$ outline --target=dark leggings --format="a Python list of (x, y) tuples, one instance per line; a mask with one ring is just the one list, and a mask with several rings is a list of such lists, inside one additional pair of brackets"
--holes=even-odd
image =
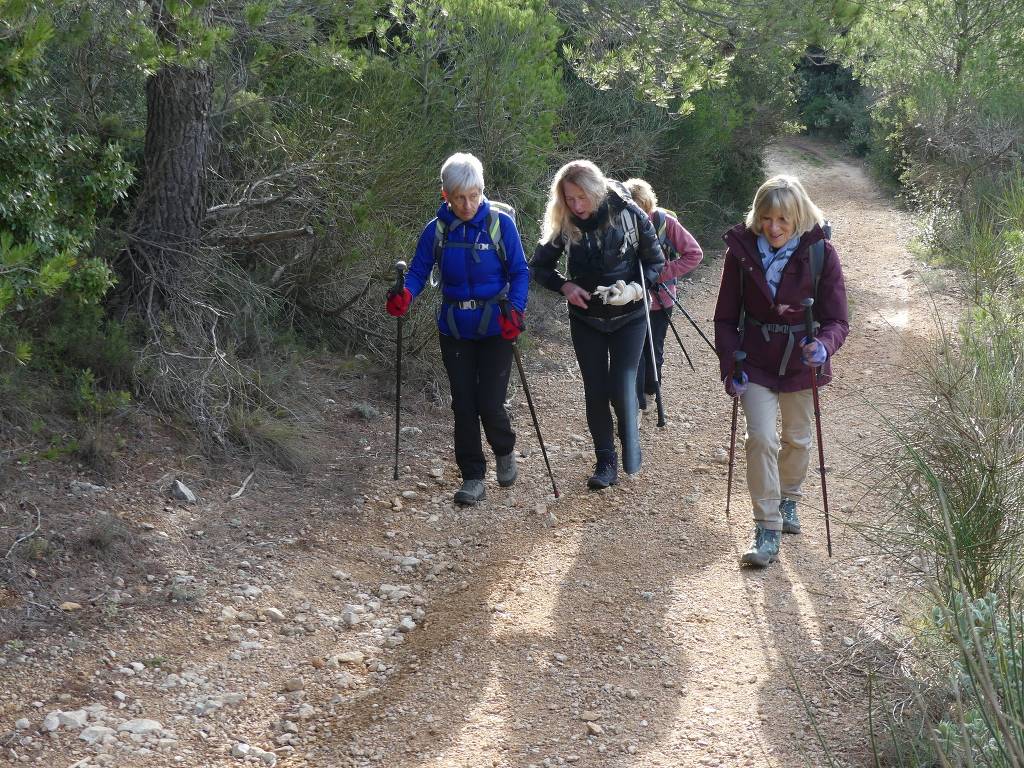
[(455, 458), (464, 480), (485, 478), (486, 467), (480, 433), (482, 423), (487, 440), (497, 457), (512, 453), (515, 445), (515, 434), (504, 406), (513, 357), (512, 342), (496, 336), (475, 340), (461, 340), (440, 334), (440, 348), (450, 383), (454, 421)]
[(574, 317), (570, 317), (571, 336), (584, 384), (587, 420), (596, 451), (614, 450), (613, 422), (609, 404), (614, 408), (622, 451), (622, 466), (627, 473), (634, 473), (640, 468), (641, 459), (637, 413), (636, 386), (637, 369), (646, 335), (646, 322), (642, 315), (610, 334), (596, 329)]
[[(650, 347), (645, 338), (641, 362), (638, 367), (636, 391), (640, 408), (647, 408), (647, 396), (656, 395), (654, 373), (651, 361)], [(664, 356), (664, 346), (672, 308), (650, 311), (650, 318), (657, 365), (658, 381), (661, 381)]]

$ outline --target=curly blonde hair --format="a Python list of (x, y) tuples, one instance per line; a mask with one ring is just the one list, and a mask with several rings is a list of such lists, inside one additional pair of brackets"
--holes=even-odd
[(607, 179), (596, 164), (588, 160), (576, 160), (563, 165), (557, 172), (552, 181), (544, 218), (541, 243), (550, 243), (560, 236), (569, 242), (577, 242), (582, 237), (580, 230), (572, 222), (572, 213), (565, 201), (563, 183), (567, 181), (578, 185), (593, 203), (595, 210), (607, 196)]
[(796, 235), (800, 235), (825, 221), (822, 212), (811, 200), (798, 178), (790, 175), (777, 175), (764, 182), (756, 193), (751, 207), (746, 216), (745, 226), (756, 235), (762, 234), (760, 221), (761, 217), (775, 211), (782, 213), (794, 224)]
[(647, 213), (649, 214), (657, 208), (658, 202), (657, 196), (650, 184), (646, 180), (639, 178), (632, 178), (625, 181), (624, 184), (635, 202)]

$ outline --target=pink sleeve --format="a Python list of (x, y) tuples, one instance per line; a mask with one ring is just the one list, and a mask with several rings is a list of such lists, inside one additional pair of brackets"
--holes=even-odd
[(663, 283), (675, 278), (681, 277), (689, 273), (701, 262), (703, 255), (702, 249), (694, 237), (673, 216), (666, 216), (666, 227), (667, 237), (680, 256), (677, 260), (666, 262), (658, 281)]

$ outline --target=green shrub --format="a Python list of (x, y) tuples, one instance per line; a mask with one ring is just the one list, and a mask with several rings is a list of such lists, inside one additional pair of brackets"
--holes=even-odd
[(796, 108), (808, 133), (821, 135), (844, 144), (850, 151), (859, 156), (865, 156), (871, 148), (872, 128), (869, 98), (849, 68), (835, 62), (821, 61), (819, 56), (806, 56), (796, 68)]
[(934, 566), (934, 574), (944, 594), (951, 595), (964, 591), (973, 598), (1016, 582), (1020, 565), (1016, 554), (1024, 544), (1024, 458), (1024, 382), (1018, 374), (1024, 362), (1024, 334), (1019, 323), (993, 307), (987, 311), (977, 310), (963, 321), (956, 342), (946, 338), (919, 380), (920, 407), (909, 419), (887, 471), (897, 482), (893, 516), (881, 532), (885, 545), (907, 555), (921, 551)]

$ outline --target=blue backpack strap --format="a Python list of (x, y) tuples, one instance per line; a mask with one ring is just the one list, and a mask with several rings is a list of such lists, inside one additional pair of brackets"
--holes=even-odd
[[(492, 243), (447, 243), (447, 226), (438, 219), (435, 228), (435, 261), (439, 269), (444, 248), (448, 246), (472, 249), (475, 262), (480, 260), (478, 252), (482, 250), (494, 250), (502, 266), (506, 279), (504, 286), (498, 294), (490, 299), (479, 301), (483, 306), (480, 320), (478, 324), (477, 332), (480, 336), (486, 332), (496, 307), (506, 301), (510, 289), (509, 272), (503, 239), (499, 212), (493, 209), (489, 212), (487, 233)], [(457, 339), (461, 339), (456, 323), (455, 308), (458, 301), (449, 301), (447, 297), (442, 296), (443, 302), (447, 307), (445, 314), (450, 333)]]

